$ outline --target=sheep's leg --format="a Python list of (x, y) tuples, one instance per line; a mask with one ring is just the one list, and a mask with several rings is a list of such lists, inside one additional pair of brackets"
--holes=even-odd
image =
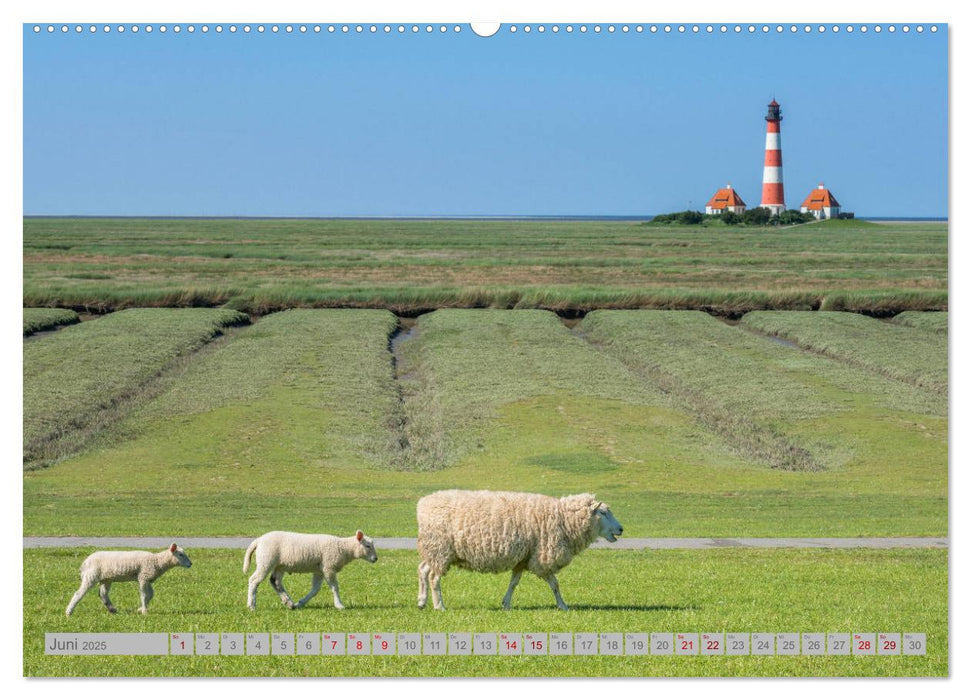
[(433, 602), (434, 610), (445, 610), (441, 589), (441, 579), (443, 575), (433, 570), (430, 574), (429, 585), (431, 587)]
[(551, 574), (545, 578), (546, 581), (550, 587), (554, 595), (558, 609), (565, 611), (569, 609), (561, 596), (557, 580), (555, 575)]
[(105, 582), (100, 585), (99, 591), (99, 595), (101, 599), (108, 611), (108, 612), (113, 614), (117, 612), (110, 599), (109, 595), (111, 586), (111, 582)]
[(148, 604), (154, 596), (154, 591), (150, 582), (147, 581), (143, 582), (139, 582), (140, 586), (141, 606), (138, 611), (142, 614), (147, 614), (148, 610)]
[(419, 582), (418, 605), (419, 609), (424, 609), (427, 603), (429, 580), (430, 566), (423, 561), (419, 565), (418, 569), (419, 577)]
[(524, 569), (514, 569), (511, 578), (507, 591), (502, 601), (502, 605), (504, 609), (509, 610), (511, 607), (511, 602), (514, 590), (519, 583), (523, 573)]
[(70, 601), (65, 611), (66, 616), (70, 616), (82, 597), (92, 588), (97, 584), (97, 579), (93, 577), (86, 578), (82, 578), (81, 585)]
[(278, 594), (285, 606), (289, 609), (293, 609), (296, 605), (283, 586), (283, 578), (284, 572), (279, 568), (271, 574), (270, 579), (271, 585)]
[(321, 587), (324, 578), (322, 573), (315, 573), (312, 580), (312, 584), (310, 592), (296, 603), (296, 608), (303, 608), (311, 599), (317, 595)]
[(249, 581), (247, 605), (250, 610), (256, 610), (256, 599), (257, 589), (260, 584), (272, 571), (268, 568), (261, 568), (258, 561), (256, 571), (250, 576)]
[(345, 607), (340, 598), (339, 593), (339, 588), (336, 574), (333, 574), (327, 577), (327, 582), (333, 594), (334, 602), (334, 607), (339, 610), (343, 610)]

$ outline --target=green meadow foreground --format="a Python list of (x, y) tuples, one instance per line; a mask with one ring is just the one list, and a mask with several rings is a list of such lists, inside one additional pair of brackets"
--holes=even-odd
[(548, 308), (553, 309), (630, 308), (714, 309), (729, 313), (758, 309), (840, 309), (882, 312), (947, 309), (947, 223), (827, 221), (786, 228), (662, 226), (633, 221), (598, 221), (111, 219), (24, 218), (24, 305), (100, 309), (146, 306), (222, 305), (257, 313), (297, 306), (341, 307), (362, 306), (412, 312), (444, 307)]
[[(273, 529), (348, 533), (359, 527), (376, 536), (414, 536), (415, 503), (422, 494), (444, 488), (493, 488), (561, 494), (590, 491), (610, 503), (629, 536), (941, 536), (947, 534), (947, 399), (937, 388), (900, 380), (875, 355), (857, 363), (812, 352), (693, 311), (597, 311), (570, 329), (549, 311), (443, 310), (419, 317), (411, 329), (388, 344), (397, 322), (392, 313), (376, 310), (291, 310), (267, 316), (246, 327), (224, 328), (221, 337), (163, 369), (137, 395), (143, 397), (76, 453), (24, 476), (24, 532), (29, 535), (255, 535)], [(886, 328), (915, 334), (898, 342), (892, 360), (910, 366), (944, 352), (946, 335), (855, 316), (876, 334)], [(146, 334), (173, 315), (192, 311), (139, 310)], [(25, 343), (25, 362), (59, 339), (60, 332)], [(142, 358), (116, 353), (114, 371), (125, 377)], [(111, 384), (85, 395), (85, 402), (113, 405)], [(25, 405), (48, 389), (32, 377), (25, 377)], [(66, 330), (94, 335), (114, 314)]]
[[(88, 550), (26, 550), (24, 554), (24, 659), (24, 674), (30, 676), (206, 676), (910, 676), (943, 676), (948, 674), (947, 596), (947, 552), (940, 550), (889, 551), (750, 550), (586, 551), (558, 576), (571, 611), (557, 611), (545, 583), (527, 574), (518, 588), (511, 612), (499, 607), (509, 577), (451, 571), (442, 583), (448, 609), (444, 612), (416, 609), (417, 555), (413, 552), (380, 552), (377, 564), (353, 563), (340, 573), (341, 591), (347, 610), (336, 612), (324, 591), (303, 610), (287, 611), (266, 583), (260, 587), (257, 612), (245, 609), (247, 576), (240, 571), (242, 551), (198, 550), (191, 553), (193, 568), (173, 570), (159, 580), (148, 616), (137, 615), (137, 585), (120, 583), (111, 588), (118, 614), (109, 616), (93, 590), (67, 619), (64, 606), (79, 583), (77, 569)], [(166, 657), (56, 657), (43, 655), (44, 632), (71, 632), (491, 632), (925, 632), (929, 649), (926, 656), (856, 657), (448, 657)], [(309, 586), (309, 575), (290, 575), (284, 580), (289, 592), (302, 594)]]

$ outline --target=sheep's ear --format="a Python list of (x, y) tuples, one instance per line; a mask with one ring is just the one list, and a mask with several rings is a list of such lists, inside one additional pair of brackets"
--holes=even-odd
[(358, 541), (362, 541), (364, 536), (364, 533), (360, 530), (359, 529), (356, 533), (356, 538)]
[(175, 553), (177, 550), (177, 545), (176, 543), (172, 543), (169, 549), (169, 550), (171, 553)]
[(593, 507), (592, 511), (595, 512), (600, 509), (603, 505), (603, 502), (597, 502), (595, 506)]

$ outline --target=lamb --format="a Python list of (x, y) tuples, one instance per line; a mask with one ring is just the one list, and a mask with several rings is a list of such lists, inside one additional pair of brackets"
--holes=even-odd
[[(325, 534), (307, 534), (277, 531), (266, 533), (252, 542), (246, 550), (243, 565), (243, 572), (248, 573), (251, 555), (256, 551), (256, 570), (249, 580), (248, 599), (248, 608), (255, 611), (257, 587), (270, 574), (270, 584), (278, 594), (286, 607), (291, 609), (304, 607), (320, 590), (322, 581), (326, 580), (333, 594), (334, 607), (340, 611), (345, 607), (340, 598), (336, 574), (353, 559), (362, 558), (373, 564), (378, 560), (373, 541), (359, 529), (354, 536), (343, 538)], [(311, 591), (295, 604), (283, 586), (283, 576), (285, 572), (313, 574)]]
[(600, 536), (613, 543), (624, 530), (608, 507), (590, 494), (571, 495), (559, 499), (539, 494), (503, 492), (450, 490), (433, 493), (420, 499), (417, 504), (419, 568), (418, 608), (425, 608), (430, 587), (435, 610), (444, 610), (440, 581), (452, 564), (473, 571), (494, 573), (512, 571), (509, 587), (502, 601), (503, 609), (510, 609), (513, 592), (524, 571), (528, 570), (548, 582), (560, 610), (569, 609), (561, 597), (555, 574)]
[(123, 581), (138, 581), (141, 600), (140, 613), (147, 614), (148, 605), (154, 596), (153, 582), (174, 566), (191, 567), (192, 563), (182, 548), (173, 542), (168, 549), (155, 553), (140, 551), (96, 551), (85, 559), (80, 568), (81, 585), (70, 601), (65, 611), (68, 618), (83, 596), (97, 584), (100, 584), (99, 595), (109, 613), (116, 614), (116, 610), (109, 597), (111, 583)]

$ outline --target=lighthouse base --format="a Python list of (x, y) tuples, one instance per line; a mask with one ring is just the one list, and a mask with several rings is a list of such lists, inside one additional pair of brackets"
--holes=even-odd
[(759, 206), (763, 208), (769, 209), (772, 215), (778, 215), (785, 210), (785, 206), (782, 204), (766, 204), (764, 203)]

